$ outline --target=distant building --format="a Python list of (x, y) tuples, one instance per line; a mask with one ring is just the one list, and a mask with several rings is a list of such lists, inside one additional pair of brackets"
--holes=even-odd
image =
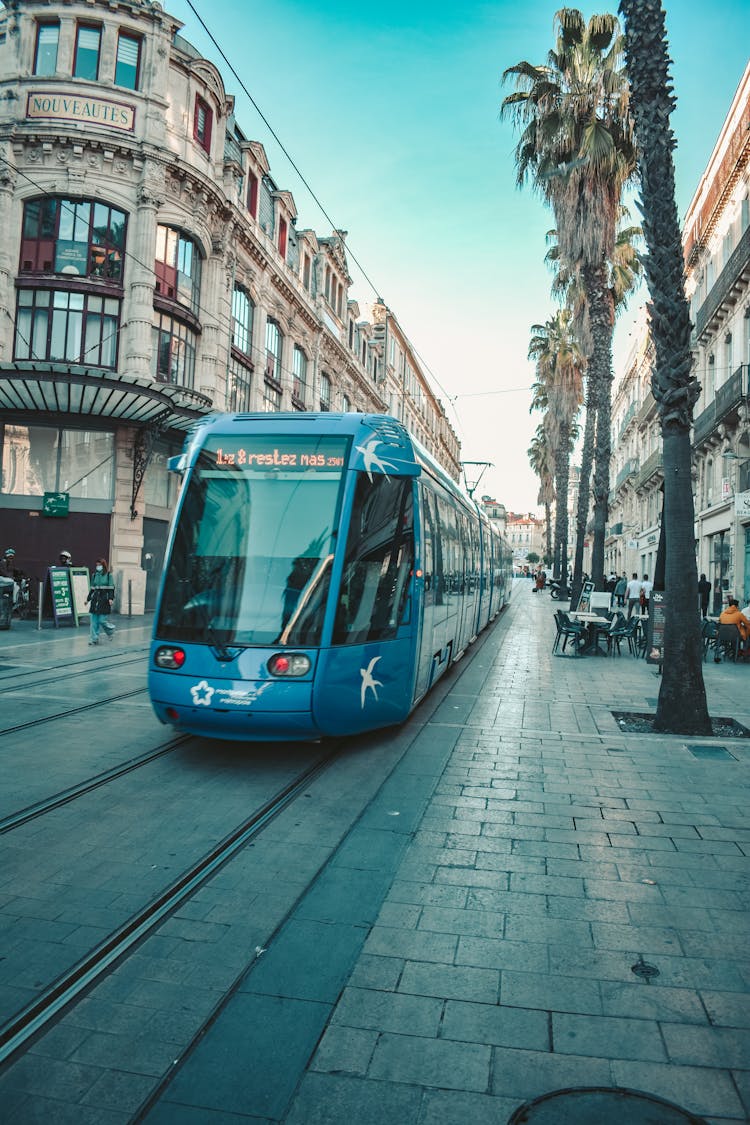
[(532, 514), (519, 514), (507, 512), (505, 533), (513, 553), (514, 565), (521, 568), (528, 564), (528, 553), (536, 554), (541, 561), (544, 553), (544, 545), (545, 527), (544, 520), (536, 517)]
[[(691, 305), (693, 364), (702, 391), (694, 410), (693, 441), (695, 532), (698, 571), (706, 573), (713, 587), (710, 611), (718, 615), (730, 594), (736, 594), (745, 605), (750, 599), (750, 63), (742, 78), (705, 171), (687, 211), (683, 233), (687, 296)], [(660, 420), (651, 387), (654, 352), (645, 314), (636, 327), (633, 346), (614, 391), (612, 414), (612, 476), (605, 567), (618, 571), (654, 573), (662, 509), (663, 458)]]

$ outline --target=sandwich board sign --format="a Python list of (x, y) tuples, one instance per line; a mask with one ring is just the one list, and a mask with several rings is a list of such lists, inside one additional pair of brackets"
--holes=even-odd
[(70, 578), (70, 570), (66, 567), (53, 566), (48, 568), (48, 580), (51, 597), (52, 609), (54, 621), (56, 627), (62, 623), (69, 624), (76, 624), (74, 613), (72, 588)]
[(591, 608), (591, 596), (594, 590), (594, 581), (586, 581), (583, 584), (577, 607), (577, 612), (589, 612)]

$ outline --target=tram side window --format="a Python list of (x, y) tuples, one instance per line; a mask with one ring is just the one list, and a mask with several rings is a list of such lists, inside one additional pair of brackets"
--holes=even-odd
[(423, 545), (422, 566), (424, 577), (424, 606), (428, 607), (434, 605), (439, 592), (439, 585), (436, 572), (434, 556), (434, 546), (437, 538), (436, 531), (436, 519), (433, 499), (431, 493), (421, 484), (422, 509), (423, 517)]
[(455, 510), (442, 497), (438, 502), (443, 548), (443, 567), (445, 591), (448, 595), (460, 592), (459, 553), (459, 532)]
[(343, 574), (334, 627), (333, 644), (358, 644), (395, 637), (399, 624), (403, 624), (413, 564), (413, 485), (411, 479), (395, 480), (379, 475), (371, 482), (366, 474), (361, 474), (357, 482), (350, 523)]

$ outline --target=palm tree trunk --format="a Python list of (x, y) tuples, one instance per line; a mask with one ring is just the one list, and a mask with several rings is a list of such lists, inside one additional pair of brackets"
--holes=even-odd
[(590, 497), (590, 484), (593, 461), (594, 443), (596, 427), (596, 404), (592, 382), (589, 375), (586, 384), (586, 415), (576, 515), (576, 539), (573, 578), (571, 592), (571, 605), (576, 604), (581, 591), (583, 578), (583, 557)]
[(694, 405), (701, 390), (691, 373), (690, 314), (684, 290), (684, 265), (674, 186), (673, 135), (669, 118), (675, 103), (671, 91), (664, 13), (659, 0), (620, 0), (625, 23), (627, 65), (631, 86), (631, 102), (639, 151), (644, 235), (648, 249), (644, 266), (652, 301), (649, 311), (656, 356), (652, 387), (661, 419), (664, 470), (665, 606), (664, 663), (654, 729), (670, 733), (706, 735), (711, 733), (702, 669), (701, 622), (696, 609), (697, 568), (695, 556), (690, 434)]
[(604, 590), (604, 543), (609, 502), (611, 445), (612, 340), (614, 325), (614, 302), (605, 263), (592, 267), (584, 267), (583, 274), (589, 306), (592, 343), (592, 353), (589, 363), (589, 373), (595, 388), (596, 416), (595, 462), (593, 486), (593, 519), (594, 527), (591, 563), (591, 575), (597, 591)]
[(555, 461), (556, 489), (557, 502), (556, 509), (556, 550), (559, 543), (559, 554), (557, 558), (560, 567), (559, 574), (561, 584), (567, 586), (568, 550), (568, 507), (570, 426), (564, 421), (560, 423), (559, 442), (556, 449)]

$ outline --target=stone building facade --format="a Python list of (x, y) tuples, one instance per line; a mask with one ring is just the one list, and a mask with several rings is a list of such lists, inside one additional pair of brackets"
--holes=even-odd
[[(702, 392), (695, 407), (693, 428), (695, 532), (698, 571), (706, 574), (712, 585), (711, 613), (718, 614), (732, 593), (745, 605), (750, 601), (750, 63), (742, 78), (709, 161), (686, 214), (683, 236), (686, 272), (686, 294), (691, 304), (693, 363)], [(663, 469), (660, 425), (650, 385), (654, 357), (645, 316), (634, 331), (635, 342), (619, 380), (613, 401), (613, 473), (607, 548), (612, 569), (653, 573), (659, 530)]]
[[(460, 474), (459, 443), (395, 314), (378, 301), (369, 320), (351, 297), (345, 230), (323, 235), (299, 227), (294, 196), (275, 183), (263, 145), (243, 134), (219, 71), (180, 35), (181, 24), (150, 0), (8, 1), (0, 17), (0, 336), (1, 548), (13, 544), (22, 570), (39, 579), (64, 547), (84, 566), (101, 554), (110, 559), (118, 579), (122, 605), (137, 613), (153, 606), (176, 485), (165, 466), (195, 420), (209, 411), (352, 410), (395, 413), (457, 480)], [(67, 517), (54, 518), (55, 497), (66, 497)]]

